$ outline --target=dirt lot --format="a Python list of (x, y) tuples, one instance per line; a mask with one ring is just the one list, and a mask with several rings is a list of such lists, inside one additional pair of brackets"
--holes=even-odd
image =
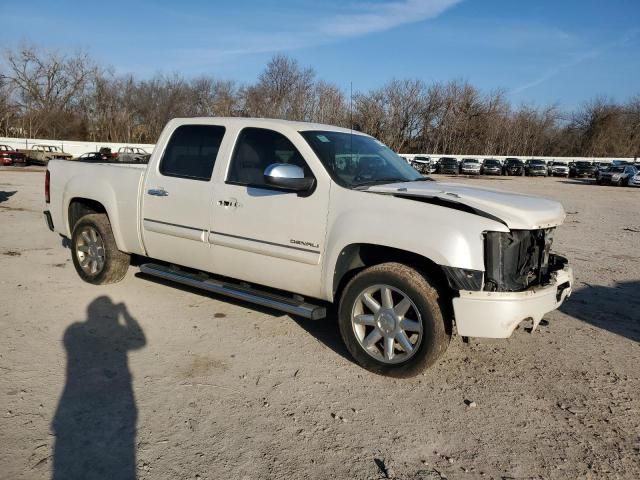
[(73, 478), (145, 479), (292, 478), (409, 478), (413, 479), (500, 478), (640, 478), (640, 190), (595, 186), (586, 181), (543, 178), (459, 179), (469, 183), (543, 195), (561, 200), (569, 215), (556, 235), (555, 250), (566, 253), (575, 269), (576, 291), (562, 309), (545, 317), (549, 324), (532, 334), (519, 330), (510, 340), (467, 345), (455, 338), (441, 362), (423, 375), (403, 381), (372, 375), (352, 363), (341, 343), (334, 321), (310, 322), (141, 278), (134, 267), (122, 283), (105, 287), (82, 284), (59, 237), (46, 229), (42, 216), (43, 173), (0, 169), (0, 428), (0, 477), (10, 479)]

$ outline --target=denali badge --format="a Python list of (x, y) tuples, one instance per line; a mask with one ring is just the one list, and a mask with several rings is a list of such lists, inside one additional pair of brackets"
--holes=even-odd
[(316, 243), (303, 241), (291, 239), (290, 242), (292, 244), (298, 245), (311, 247), (315, 248), (319, 248), (319, 244)]

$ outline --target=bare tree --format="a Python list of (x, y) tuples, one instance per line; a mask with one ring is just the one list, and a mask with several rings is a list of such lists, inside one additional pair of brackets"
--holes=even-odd
[(490, 155), (640, 156), (640, 94), (624, 104), (600, 97), (586, 103), (576, 111), (563, 114), (556, 106), (540, 107), (525, 105), (513, 108), (501, 89), (485, 94), (466, 81), (457, 80), (426, 85), (420, 80), (395, 79), (369, 92), (355, 92), (351, 101), (336, 85), (317, 79), (314, 70), (285, 55), (274, 55), (254, 83), (239, 87), (236, 83), (207, 76), (189, 79), (177, 74), (138, 79), (131, 75), (117, 76), (110, 68), (99, 68), (87, 54), (63, 55), (33, 47), (23, 47), (7, 52), (0, 68), (0, 132), (6, 135), (50, 136), (60, 138), (154, 143), (166, 122), (173, 117), (206, 116), (255, 116), (319, 122), (352, 127), (377, 137), (397, 151)]
[(303, 120), (307, 120), (311, 118), (313, 110), (312, 105), (309, 100), (313, 98), (315, 72), (310, 68), (301, 68), (297, 61), (282, 55), (276, 55), (269, 62), (264, 72), (260, 75), (256, 84), (245, 89), (245, 113), (251, 116)]
[(25, 46), (14, 52), (9, 50), (6, 55), (7, 71), (0, 77), (13, 88), (15, 105), (27, 118), (29, 136), (35, 136), (41, 133), (51, 134), (63, 130), (74, 110), (78, 106), (98, 71), (96, 66), (86, 53), (79, 53), (71, 55), (62, 55), (55, 52), (46, 52), (30, 46)]

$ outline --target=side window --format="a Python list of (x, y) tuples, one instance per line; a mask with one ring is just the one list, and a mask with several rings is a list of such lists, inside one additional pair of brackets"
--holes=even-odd
[(228, 182), (242, 185), (261, 186), (267, 185), (264, 179), (264, 171), (270, 165), (276, 163), (286, 163), (300, 166), (305, 171), (305, 177), (312, 177), (311, 172), (300, 153), (287, 137), (275, 131), (259, 128), (245, 128), (241, 132), (236, 143), (227, 178)]
[(184, 125), (177, 128), (173, 133), (168, 143), (160, 163), (159, 171), (163, 175), (205, 181), (210, 180), (214, 165), (225, 131), (225, 127), (209, 125)]

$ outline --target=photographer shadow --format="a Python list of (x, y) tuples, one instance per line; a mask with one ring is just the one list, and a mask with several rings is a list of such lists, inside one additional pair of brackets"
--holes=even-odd
[(128, 351), (142, 348), (146, 343), (144, 334), (138, 323), (129, 313), (124, 303), (114, 304), (108, 296), (102, 296), (95, 299), (88, 307), (86, 321), (74, 323), (66, 329), (63, 340), (67, 355), (66, 383), (52, 423), (55, 439), (52, 476), (53, 480), (90, 479), (128, 480), (136, 478), (136, 435), (137, 409), (132, 386), (132, 377), (128, 364)]

